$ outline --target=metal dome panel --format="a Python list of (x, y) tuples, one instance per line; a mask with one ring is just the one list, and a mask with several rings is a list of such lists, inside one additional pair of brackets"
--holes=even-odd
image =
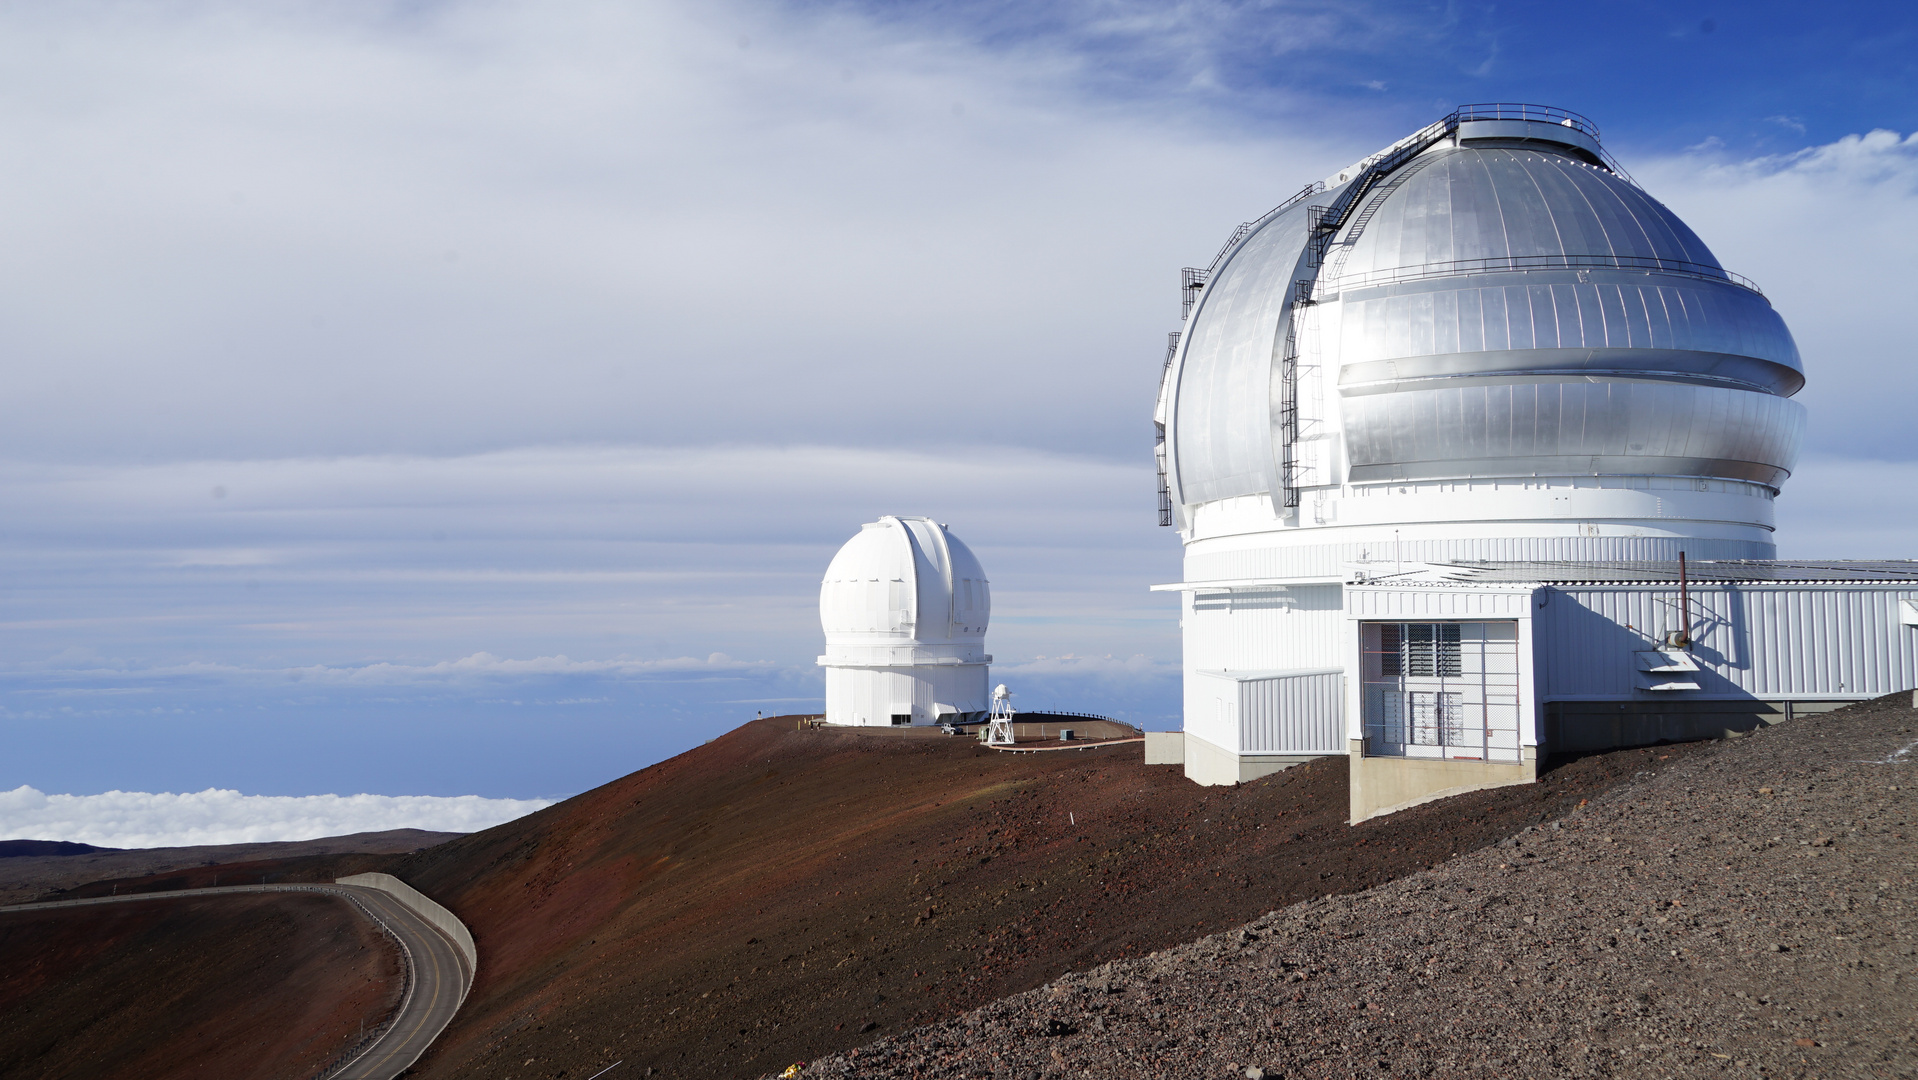
[[(1755, 287), (1725, 271), (1703, 241), (1673, 213), (1567, 136), (1550, 143), (1462, 121), (1455, 135), (1378, 172), (1326, 192), (1273, 215), (1220, 260), (1190, 315), (1166, 388), (1166, 465), (1173, 499), (1186, 507), (1284, 490), (1290, 508), (1302, 484), (1335, 486), (1406, 477), (1586, 475), (1702, 475), (1776, 486), (1789, 473), (1803, 429), (1803, 410), (1784, 401), (1803, 386), (1802, 362), (1786, 325)], [(1325, 420), (1340, 441), (1339, 470), (1301, 482), (1288, 449), (1285, 405), (1298, 399), (1292, 354), (1310, 348), (1338, 404)], [(1680, 425), (1668, 434), (1641, 434), (1646, 423)]]
[(1346, 405), (1347, 444), (1353, 481), (1556, 475), (1665, 475), (1722, 477), (1778, 487), (1792, 468), (1805, 423), (1804, 406), (1782, 397), (1725, 388), (1634, 380), (1475, 380), (1469, 384), (1354, 397)]
[(1477, 373), (1547, 371), (1594, 373), (1659, 372), (1736, 383), (1769, 393), (1791, 395), (1803, 386), (1801, 359), (1788, 329), (1762, 296), (1735, 285), (1663, 274), (1570, 270), (1449, 276), (1341, 292), (1340, 385)]
[(1183, 433), (1173, 448), (1172, 470), (1184, 502), (1202, 502), (1267, 491), (1275, 481), (1271, 410), (1272, 361), (1291, 286), (1308, 236), (1307, 207), (1301, 203), (1277, 215), (1244, 239), (1211, 275), (1194, 310), (1181, 344), (1176, 387), (1168, 427)]
[(1342, 237), (1350, 252), (1336, 272), (1342, 276), (1465, 260), (1517, 257), (1599, 255), (1667, 261), (1717, 269), (1717, 259), (1694, 232), (1660, 203), (1622, 177), (1564, 154), (1545, 150), (1465, 146), (1433, 149), (1401, 170), (1405, 175), (1371, 198), (1383, 200), (1355, 236)]

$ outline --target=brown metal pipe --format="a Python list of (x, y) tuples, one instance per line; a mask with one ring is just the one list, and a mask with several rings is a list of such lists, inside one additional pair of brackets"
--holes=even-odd
[(1679, 562), (1681, 593), (1681, 625), (1679, 637), (1679, 645), (1688, 650), (1692, 642), (1689, 633), (1690, 622), (1689, 613), (1688, 580), (1686, 553), (1681, 550), (1679, 554)]

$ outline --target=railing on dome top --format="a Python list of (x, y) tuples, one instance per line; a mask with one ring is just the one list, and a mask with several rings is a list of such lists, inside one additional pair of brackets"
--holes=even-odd
[(1589, 118), (1577, 113), (1553, 107), (1519, 103), (1479, 103), (1459, 106), (1447, 120), (1454, 126), (1462, 121), (1497, 120), (1521, 120), (1551, 123), (1570, 128), (1587, 135), (1599, 143), (1598, 156), (1608, 169), (1628, 181), (1635, 183), (1630, 176), (1603, 147), (1599, 129)]
[(1710, 264), (1650, 257), (1605, 255), (1541, 255), (1494, 257), (1429, 263), (1342, 276), (1329, 283), (1333, 293), (1341, 293), (1348, 289), (1405, 281), (1498, 270), (1611, 269), (1678, 275), (1733, 284), (1763, 296), (1762, 290), (1750, 279)]
[(1523, 103), (1477, 103), (1459, 106), (1451, 116), (1460, 121), (1497, 120), (1503, 119), (1548, 122), (1572, 128), (1590, 136), (1596, 141), (1600, 140), (1600, 131), (1592, 121), (1581, 114), (1554, 107)]

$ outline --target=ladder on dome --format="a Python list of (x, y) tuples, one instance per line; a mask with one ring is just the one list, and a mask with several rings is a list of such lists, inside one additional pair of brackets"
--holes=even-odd
[[(1159, 526), (1169, 526), (1173, 525), (1173, 511), (1166, 472), (1164, 448), (1166, 429), (1164, 424), (1155, 421), (1155, 442), (1154, 453), (1158, 468)], [(1162, 374), (1161, 396), (1165, 393), (1164, 380), (1169, 377), (1182, 332), (1175, 331), (1168, 334), (1168, 341)]]
[[(1455, 112), (1376, 155), (1330, 205), (1307, 207), (1306, 267), (1315, 275), (1295, 280), (1287, 314), (1286, 337), (1280, 360), (1280, 506), (1295, 511), (1301, 504), (1299, 446), (1301, 431), (1299, 412), (1300, 352), (1299, 343), (1308, 309), (1316, 303), (1315, 286), (1322, 276), (1324, 259), (1333, 238), (1350, 222), (1362, 230), (1383, 198), (1365, 202), (1358, 217), (1352, 217), (1352, 209), (1386, 177), (1403, 168), (1431, 146), (1456, 131), (1460, 114)], [(1341, 253), (1340, 268), (1349, 252), (1349, 246)]]
[[(1255, 220), (1241, 223), (1222, 245), (1206, 268), (1184, 267), (1181, 271), (1181, 296), (1182, 322), (1188, 322), (1200, 294), (1225, 258), (1242, 240), (1260, 226), (1307, 198), (1324, 190), (1323, 184), (1316, 182), (1307, 185)], [(1174, 525), (1174, 513), (1163, 461), (1164, 426), (1155, 424), (1156, 432), (1155, 455), (1159, 460), (1159, 526)], [(1182, 332), (1175, 331), (1169, 334), (1162, 381), (1169, 376)]]

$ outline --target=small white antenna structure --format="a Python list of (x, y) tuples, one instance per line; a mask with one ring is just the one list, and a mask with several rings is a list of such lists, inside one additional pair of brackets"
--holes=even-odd
[(1011, 693), (1004, 684), (1000, 684), (993, 690), (992, 705), (986, 733), (986, 744), (994, 746), (1010, 746), (1014, 744), (1014, 738), (1012, 726), (1014, 712), (1010, 704)]

